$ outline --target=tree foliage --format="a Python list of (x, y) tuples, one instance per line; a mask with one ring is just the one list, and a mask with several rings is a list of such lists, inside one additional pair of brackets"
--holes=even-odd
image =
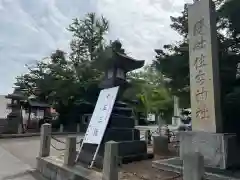
[(72, 40), (70, 44), (71, 51), (69, 57), (61, 50), (57, 50), (50, 56), (39, 61), (33, 66), (29, 68), (29, 72), (21, 76), (17, 77), (17, 81), (16, 85), (23, 89), (27, 89), (27, 93), (36, 95), (40, 100), (44, 100), (56, 106), (60, 111), (69, 107), (77, 100), (83, 102), (92, 102), (96, 100), (98, 92), (98, 84), (102, 74), (94, 65), (94, 61), (97, 61), (99, 56), (103, 51), (106, 45), (104, 37), (108, 30), (108, 21), (103, 17), (98, 17), (93, 13), (89, 13), (82, 19), (74, 19), (68, 29), (72, 34)]
[[(220, 70), (221, 85), (222, 99), (229, 93), (231, 92), (236, 84), (236, 68), (239, 58), (239, 34), (240, 30), (238, 21), (237, 20), (240, 11), (240, 4), (238, 0), (227, 1), (219, 0), (215, 1), (217, 12), (217, 27), (218, 31), (217, 35), (218, 39), (219, 56)], [(177, 17), (171, 17), (172, 25), (171, 23), (171, 28), (177, 32), (182, 36), (182, 41), (175, 43), (171, 45), (165, 45), (163, 49), (159, 49), (155, 50), (156, 56), (154, 64), (157, 70), (159, 70), (162, 74), (171, 79), (171, 80), (168, 84), (174, 94), (180, 96), (181, 100), (184, 99), (184, 106), (190, 103), (189, 86), (189, 64), (188, 41), (188, 24), (187, 5), (185, 5), (183, 11), (181, 15)]]
[(129, 81), (131, 82), (131, 88), (128, 89), (125, 93), (125, 97), (126, 99), (130, 99), (134, 97), (139, 102), (137, 106), (134, 107), (139, 111), (143, 112), (147, 115), (149, 113), (153, 113), (157, 115), (161, 114), (166, 113), (170, 110), (172, 110), (173, 103), (171, 94), (169, 90), (165, 87), (165, 79), (162, 75), (162, 74), (157, 71), (151, 66), (145, 66), (143, 70), (137, 72), (133, 72), (128, 74)]
[(70, 59), (76, 63), (77, 64), (88, 61), (93, 61), (97, 59), (99, 55), (103, 50), (105, 46), (105, 36), (108, 31), (109, 26), (109, 22), (102, 16), (101, 18), (97, 18), (95, 14), (93, 13), (88, 13), (84, 19), (81, 19), (75, 18), (72, 23), (69, 27), (68, 30), (73, 33), (73, 38), (70, 45), (71, 49)]
[[(113, 50), (125, 54), (125, 50), (122, 48), (121, 44), (117, 41), (107, 44), (105, 40), (105, 36), (108, 31), (109, 25), (108, 21), (103, 17), (98, 18), (94, 13), (89, 13), (82, 19), (75, 18), (68, 29), (72, 34), (72, 40), (70, 44), (70, 55), (61, 50), (57, 50), (50, 55), (52, 56), (42, 59), (32, 66), (28, 66), (29, 72), (21, 76), (17, 77), (16, 85), (21, 88), (26, 90), (28, 95), (34, 95), (39, 99), (55, 106), (61, 117), (64, 121), (68, 120), (67, 116), (76, 102), (91, 102), (95, 103), (99, 92), (98, 84), (102, 77), (103, 73), (100, 71), (104, 69), (103, 65), (109, 63), (104, 61), (110, 60), (115, 57), (113, 55)], [(132, 73), (129, 74), (129, 80), (131, 81), (132, 87), (127, 90), (125, 94), (125, 99), (135, 100), (137, 99), (140, 103), (134, 107), (143, 112), (159, 114), (163, 112), (167, 112), (172, 109), (173, 104), (170, 91), (165, 85), (165, 79), (163, 75), (150, 66), (147, 66), (144, 70)]]

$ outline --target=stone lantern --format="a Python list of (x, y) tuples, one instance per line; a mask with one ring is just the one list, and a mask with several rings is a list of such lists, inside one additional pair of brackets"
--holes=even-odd
[[(125, 55), (124, 51), (121, 47), (121, 43), (117, 41), (112, 43), (112, 48), (109, 48), (105, 54), (105, 57), (102, 57), (100, 66), (98, 65), (99, 69), (105, 72), (104, 80), (99, 85), (101, 89), (111, 88), (114, 87), (119, 86), (119, 91), (117, 99), (113, 108), (107, 128), (95, 162), (95, 166), (101, 167), (104, 150), (104, 146), (105, 142), (112, 140), (119, 143), (119, 156), (122, 159), (123, 163), (131, 161), (145, 159), (151, 157), (147, 153), (147, 146), (145, 141), (140, 141), (140, 131), (137, 129), (135, 129), (135, 120), (132, 113), (134, 111), (127, 104), (120, 100), (123, 93), (127, 88), (129, 84), (126, 79), (126, 73), (142, 67), (144, 65), (144, 61), (139, 61)], [(85, 163), (91, 162), (92, 154), (94, 153), (95, 149), (92, 144), (84, 144), (81, 152), (79, 158), (79, 160)]]
[(126, 74), (131, 71), (141, 68), (144, 64), (144, 60), (136, 60), (130, 57), (125, 54), (121, 44), (119, 41), (116, 41), (112, 43), (112, 49), (111, 47), (107, 53), (109, 54), (102, 58), (104, 58), (103, 62), (99, 67), (99, 69), (105, 72), (105, 75), (103, 80), (100, 84), (100, 88), (102, 89), (109, 88), (117, 86), (120, 86), (120, 94), (122, 94), (129, 86), (129, 84), (126, 79)]
[(22, 104), (26, 99), (26, 95), (25, 97), (23, 93), (20, 88), (15, 88), (14, 92), (11, 94), (7, 94), (9, 95), (5, 96), (6, 99), (10, 99), (11, 101), (11, 102), (7, 104), (8, 110), (9, 108), (11, 112), (7, 115), (7, 126), (5, 130), (8, 133), (19, 133), (19, 128), (20, 126), (22, 130), (23, 129), (22, 125), (23, 121), (22, 114)]

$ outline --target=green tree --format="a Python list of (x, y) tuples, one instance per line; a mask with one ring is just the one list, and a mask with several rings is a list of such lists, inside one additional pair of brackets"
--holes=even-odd
[[(173, 105), (172, 97), (170, 92), (165, 86), (166, 79), (162, 76), (162, 74), (157, 71), (151, 66), (145, 66), (143, 70), (137, 72), (133, 72), (128, 74), (128, 78), (131, 83), (131, 87), (126, 91), (124, 95), (125, 99), (133, 99), (138, 100), (139, 103), (136, 105), (134, 107), (136, 111), (144, 112), (146, 116), (149, 112), (154, 114), (158, 117), (163, 114), (168, 115), (172, 111)], [(167, 116), (164, 117), (167, 118)]]
[[(74, 71), (71, 68), (70, 62), (67, 61), (64, 52), (60, 50), (56, 50), (49, 58), (45, 58), (41, 61), (37, 62), (35, 66), (28, 67), (29, 71), (28, 73), (22, 76), (17, 77), (16, 85), (23, 88), (27, 90), (28, 94), (38, 96), (39, 100), (46, 101), (52, 104), (60, 103), (59, 101), (64, 104), (68, 103), (69, 98), (73, 98), (70, 94), (74, 89), (76, 84), (76, 80), (74, 75)], [(70, 88), (64, 88), (68, 86)]]
[(81, 19), (75, 18), (70, 26), (69, 26), (68, 30), (73, 33), (73, 38), (70, 45), (71, 49), (70, 59), (76, 63), (77, 64), (84, 62), (93, 61), (97, 59), (98, 59), (99, 54), (103, 51), (106, 45), (105, 42), (105, 36), (108, 31), (109, 27), (109, 23), (107, 19), (106, 19), (102, 16), (101, 18), (97, 18), (95, 13), (88, 13), (84, 19)]
[(98, 17), (93, 13), (89, 13), (82, 19), (74, 19), (68, 29), (73, 35), (73, 37), (70, 45), (71, 51), (69, 57), (61, 50), (57, 50), (50, 56), (39, 61), (33, 66), (29, 67), (29, 72), (16, 78), (17, 80), (16, 85), (23, 89), (27, 89), (27, 93), (36, 95), (39, 99), (55, 105), (59, 112), (66, 115), (68, 110), (69, 110), (76, 100), (83, 102), (95, 102), (98, 92), (98, 84), (103, 74), (94, 66), (94, 62), (100, 60), (99, 57), (104, 50), (106, 45), (104, 37), (108, 30), (108, 21), (103, 17)]

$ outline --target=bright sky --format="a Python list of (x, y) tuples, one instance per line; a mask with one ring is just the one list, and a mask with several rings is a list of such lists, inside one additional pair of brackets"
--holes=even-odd
[(1, 23), (0, 33), (0, 94), (6, 94), (12, 92), (13, 83), (15, 82), (15, 77), (27, 71), (25, 64), (33, 63), (38, 60), (47, 56), (56, 49), (60, 49), (68, 51), (71, 35), (66, 30), (72, 19), (76, 17), (82, 18), (87, 12), (93, 12), (104, 15), (110, 22), (110, 31), (107, 38), (114, 40), (119, 38), (122, 42), (124, 47), (129, 55), (138, 59), (143, 59), (149, 62), (154, 58), (154, 49), (162, 47), (164, 44), (173, 42), (179, 39), (179, 35), (169, 28), (170, 22), (170, 16), (178, 15), (183, 9), (184, 2), (192, 2), (192, 0), (0, 0), (0, 25)]

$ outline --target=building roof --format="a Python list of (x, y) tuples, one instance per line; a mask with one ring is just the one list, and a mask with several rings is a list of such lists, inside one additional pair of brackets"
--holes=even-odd
[(15, 93), (11, 94), (7, 94), (9, 95), (5, 96), (5, 98), (10, 99), (22, 100), (26, 100), (27, 98), (27, 97), (21, 94)]
[(46, 108), (50, 108), (51, 106), (49, 104), (37, 101), (33, 100), (28, 100), (29, 105), (33, 107), (39, 107)]

